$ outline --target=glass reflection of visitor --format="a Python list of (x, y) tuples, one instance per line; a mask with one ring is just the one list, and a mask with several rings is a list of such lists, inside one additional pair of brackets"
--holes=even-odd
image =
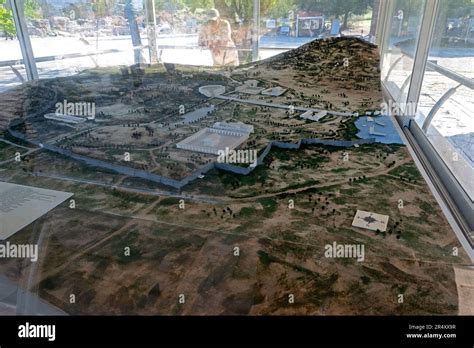
[(133, 5), (134, 5), (132, 0), (127, 0), (125, 5), (124, 12), (125, 18), (127, 18), (129, 24), (131, 36), (134, 52), (134, 60), (136, 64), (145, 62), (141, 49), (142, 44), (138, 24), (136, 17), (136, 12)]
[(235, 66), (239, 65), (238, 53), (234, 42), (231, 37), (231, 27), (229, 22), (221, 18), (218, 11), (215, 9), (210, 9), (207, 14), (208, 20), (200, 29), (198, 41), (199, 46), (208, 48), (211, 52), (214, 65), (227, 66)]

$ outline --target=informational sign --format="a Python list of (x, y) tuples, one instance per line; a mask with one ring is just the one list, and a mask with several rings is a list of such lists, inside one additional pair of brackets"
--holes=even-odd
[(266, 22), (266, 28), (268, 29), (272, 29), (276, 28), (276, 20), (274, 19), (268, 19)]
[(11, 236), (51, 210), (73, 195), (72, 193), (51, 190), (2, 182), (0, 182), (0, 240), (4, 240)]
[(335, 35), (339, 34), (340, 28), (340, 23), (339, 19), (335, 18), (332, 22), (330, 35)]
[(319, 30), (320, 29), (320, 25), (321, 21), (319, 20), (312, 20), (311, 23), (311, 28), (315, 30)]

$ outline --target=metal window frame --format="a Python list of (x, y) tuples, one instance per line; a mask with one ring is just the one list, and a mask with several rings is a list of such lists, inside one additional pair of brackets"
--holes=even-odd
[[(82, 53), (77, 53), (66, 55), (35, 58), (24, 14), (24, 4), (23, 0), (7, 0), (7, 3), (13, 14), (13, 19), (22, 55), (21, 63), (24, 64), (28, 81), (39, 79), (38, 71), (36, 63), (41, 61), (58, 60), (68, 58), (78, 57), (90, 55), (90, 53), (80, 54)], [(157, 59), (156, 44), (137, 47), (134, 47), (133, 50), (148, 48), (149, 52), (150, 61), (153, 62)], [(146, 5), (150, 6), (145, 11), (146, 14), (151, 13), (149, 14), (155, 13), (154, 2), (148, 0)], [(116, 52), (120, 52), (120, 50), (114, 49), (107, 49), (100, 53)], [(1, 63), (0, 66), (13, 63), (11, 61)], [(157, 26), (153, 21), (152, 25)], [(261, 0), (254, 0), (259, 2)], [(21, 61), (14, 61), (15, 63)]]
[(33, 80), (38, 79), (38, 72), (28, 31), (24, 16), (24, 6), (23, 1), (8, 0), (8, 6), (12, 9), (14, 22), (23, 58), (23, 61), (27, 75), (27, 80)]
[(149, 56), (149, 60), (150, 64), (154, 64), (158, 63), (159, 59), (156, 32), (157, 25), (156, 24), (156, 15), (155, 2), (152, 0), (144, 0), (145, 8), (145, 17), (147, 28), (148, 50)]
[[(461, 230), (465, 238), (469, 241), (470, 247), (474, 249), (474, 204), (433, 146), (423, 130), (414, 120), (416, 113), (426, 68), (430, 64), (428, 60), (429, 52), (436, 23), (440, 9), (440, 0), (426, 0), (422, 16), (421, 25), (416, 47), (411, 75), (410, 84), (406, 101), (416, 107), (408, 108), (404, 111), (399, 109), (400, 114), (394, 116), (409, 141), (407, 145), (411, 151), (420, 170), (429, 174), (425, 178), (431, 187), (435, 188), (438, 203), (442, 206), (445, 213), (453, 228)], [(391, 16), (396, 0), (387, 0), (383, 8), (385, 12), (381, 17), (384, 21), (384, 28), (379, 42), (381, 57), (381, 69), (383, 65), (384, 50), (388, 48), (388, 43), (391, 26)], [(382, 89), (385, 100), (397, 101), (382, 80)], [(446, 77), (457, 77), (450, 73)]]
[[(418, 104), (420, 94), (427, 63), (432, 39), (439, 9), (440, 0), (426, 0), (421, 25), (417, 47), (415, 53), (414, 61), (411, 80), (407, 98), (407, 103), (413, 103)], [(416, 114), (417, 108), (413, 108), (415, 115), (408, 115), (411, 116), (415, 116)]]
[(391, 12), (390, 9), (391, 1), (387, 0), (380, 0), (380, 4), (378, 16), (377, 20), (376, 35), (376, 43), (379, 48), (379, 52), (381, 55), (384, 42), (385, 35), (386, 35), (388, 27), (387, 23), (389, 23), (387, 18)]
[(260, 0), (254, 0), (253, 5), (253, 19), (254, 25), (252, 39), (252, 61), (257, 61), (259, 58), (259, 54), (260, 46), (259, 48), (260, 34)]
[[(428, 59), (429, 51), (436, 23), (440, 0), (426, 0), (422, 12), (422, 18), (415, 51), (414, 59), (406, 102), (416, 104), (418, 103), (426, 67)], [(385, 0), (383, 8), (384, 13), (381, 18), (384, 20), (384, 28), (379, 42), (381, 55), (381, 65), (383, 65), (384, 51), (388, 46), (388, 43), (392, 20), (391, 15), (395, 6), (396, 0)], [(408, 108), (409, 111), (415, 111), (414, 115), (404, 115), (402, 116), (414, 117), (416, 114), (416, 109)], [(396, 101), (392, 94), (387, 91), (392, 99)], [(396, 119), (401, 122), (401, 117)], [(403, 121), (402, 125), (407, 125)]]

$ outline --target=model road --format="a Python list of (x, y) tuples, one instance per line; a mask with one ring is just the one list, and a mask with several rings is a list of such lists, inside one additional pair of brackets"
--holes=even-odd
[[(34, 148), (36, 149), (31, 149), (25, 153), (20, 155), (22, 156), (20, 157), (24, 157), (41, 149), (42, 148)], [(8, 164), (9, 163), (15, 161), (15, 158), (13, 158), (8, 160), (2, 161), (1, 160), (0, 165)]]
[(357, 115), (349, 112), (340, 112), (320, 109), (301, 107), (289, 105), (274, 103), (268, 103), (257, 100), (251, 99), (243, 99), (221, 95), (214, 97), (215, 98), (233, 101), (234, 102), (249, 104), (267, 107), (275, 108), (279, 108), (289, 110), (301, 111), (305, 112), (307, 111), (318, 112), (325, 111), (329, 114), (340, 116), (344, 116), (349, 117)]
[(226, 202), (221, 199), (210, 198), (203, 196), (198, 196), (183, 194), (179, 194), (168, 191), (160, 191), (148, 189), (144, 189), (134, 188), (111, 184), (103, 183), (95, 181), (83, 179), (60, 176), (51, 175), (37, 172), (32, 173), (33, 176), (44, 177), (52, 179), (74, 182), (93, 185), (98, 186), (106, 187), (112, 189), (118, 189), (129, 192), (133, 193), (146, 194), (157, 196), (166, 196), (185, 199), (192, 201), (201, 202), (211, 204), (221, 204)]
[[(28, 150), (26, 153), (22, 154), (21, 153), (21, 157), (27, 156), (28, 155), (39, 150), (39, 148), (31, 148), (27, 147), (17, 144), (14, 143), (2, 138), (0, 138), (0, 141), (15, 147)], [(9, 163), (15, 161), (15, 158), (11, 158), (11, 159), (3, 161), (0, 161), (0, 165), (8, 164)]]
[(0, 142), (3, 142), (12, 146), (18, 147), (23, 149), (30, 150), (32, 149), (15, 143), (13, 143), (5, 139), (1, 138), (0, 137)]

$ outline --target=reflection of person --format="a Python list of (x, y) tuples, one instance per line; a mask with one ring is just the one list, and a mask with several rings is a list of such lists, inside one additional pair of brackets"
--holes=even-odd
[(127, 0), (124, 9), (124, 15), (128, 21), (131, 34), (131, 37), (134, 50), (134, 60), (136, 64), (141, 63), (145, 61), (142, 52), (140, 48), (142, 45), (140, 34), (136, 17), (135, 11), (133, 7), (132, 0)]
[(229, 22), (220, 18), (219, 13), (216, 9), (210, 9), (207, 14), (209, 19), (200, 29), (198, 42), (199, 46), (206, 47), (211, 51), (213, 59), (214, 65), (233, 65), (235, 66), (239, 64), (238, 55), (235, 45), (231, 37), (231, 27)]

